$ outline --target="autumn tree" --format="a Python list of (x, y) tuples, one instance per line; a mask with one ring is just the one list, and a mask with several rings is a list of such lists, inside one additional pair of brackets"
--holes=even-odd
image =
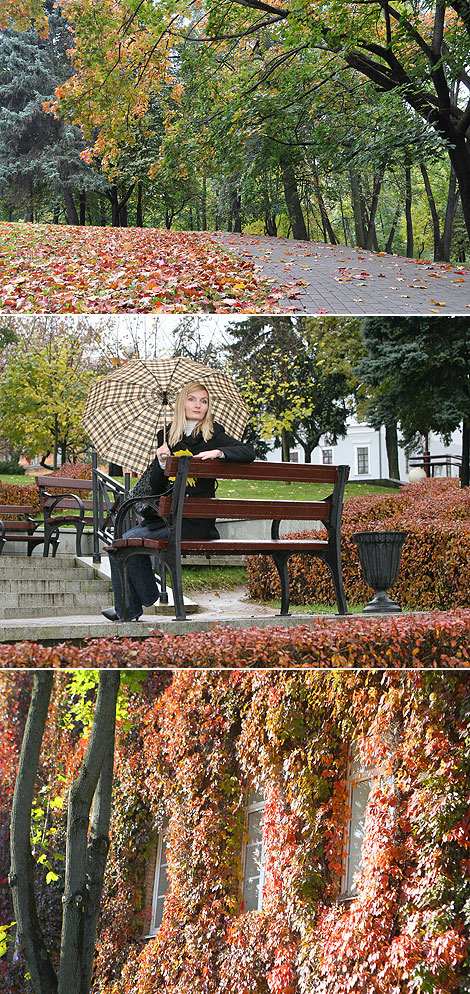
[(365, 406), (368, 422), (375, 427), (399, 424), (404, 443), (411, 446), (432, 431), (446, 438), (458, 427), (462, 426), (462, 486), (469, 486), (470, 426), (470, 320), (464, 317), (376, 318), (367, 318), (362, 325), (364, 355), (357, 369), (359, 377), (375, 390)]
[(9, 879), (12, 892), (19, 944), (27, 964), (35, 994), (90, 994), (96, 932), (109, 839), (114, 756), (114, 742), (117, 698), (120, 680), (119, 671), (101, 670), (99, 678), (99, 686), (93, 720), (85, 756), (69, 791), (65, 873), (59, 967), (56, 969), (45, 941), (36, 903), (34, 880), (34, 860), (31, 847), (32, 817), (35, 783), (53, 684), (53, 671), (40, 671), (35, 674), (30, 705), (24, 733), (11, 813), (11, 865)]
[(81, 422), (82, 413), (88, 389), (98, 370), (90, 365), (89, 347), (95, 336), (95, 330), (89, 325), (86, 332), (60, 325), (49, 325), (48, 333), (39, 325), (34, 335), (30, 336), (25, 325), (16, 345), (14, 359), (7, 364), (2, 375), (0, 405), (3, 438), (30, 457), (42, 451), (60, 451), (63, 463), (67, 457), (67, 452), (83, 449), (85, 438)]

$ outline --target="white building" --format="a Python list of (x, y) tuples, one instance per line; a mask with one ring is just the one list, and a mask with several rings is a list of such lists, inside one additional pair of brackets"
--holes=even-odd
[[(388, 478), (389, 474), (385, 438), (385, 427), (377, 431), (365, 424), (351, 420), (346, 436), (333, 445), (323, 437), (319, 445), (312, 454), (312, 465), (329, 464), (337, 465), (346, 464), (350, 466), (350, 481), (369, 481)], [(458, 476), (458, 468), (455, 457), (460, 457), (462, 445), (462, 434), (460, 429), (453, 433), (451, 443), (447, 447), (439, 436), (430, 434), (428, 439), (430, 456), (445, 456), (450, 462), (434, 466), (432, 471), (434, 476)], [(406, 482), (409, 471), (408, 460), (403, 449), (399, 446), (399, 457), (400, 479)], [(291, 462), (304, 462), (304, 452), (301, 446), (297, 446), (290, 454)], [(268, 453), (268, 459), (279, 462), (282, 457), (280, 448)]]

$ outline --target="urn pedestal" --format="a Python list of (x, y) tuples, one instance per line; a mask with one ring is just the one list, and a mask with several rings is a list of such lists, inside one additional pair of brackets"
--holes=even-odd
[(404, 531), (355, 532), (353, 538), (357, 546), (363, 577), (368, 586), (375, 590), (375, 596), (365, 607), (362, 613), (396, 613), (401, 611), (400, 605), (389, 598), (386, 591), (393, 586), (397, 579), (400, 565), (402, 547), (408, 533)]

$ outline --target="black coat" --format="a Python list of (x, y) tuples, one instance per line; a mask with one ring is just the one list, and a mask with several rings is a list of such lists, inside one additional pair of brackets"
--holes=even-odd
[[(222, 425), (214, 421), (214, 435), (206, 442), (200, 432), (196, 435), (185, 436), (173, 446), (169, 446), (171, 452), (188, 449), (194, 456), (202, 452), (217, 449), (221, 450), (227, 460), (244, 463), (252, 462), (256, 456), (254, 449), (249, 445), (241, 442), (226, 433)], [(202, 540), (219, 538), (219, 534), (215, 526), (215, 519), (183, 519), (182, 530), (182, 539)], [(195, 486), (187, 486), (186, 496), (191, 497), (211, 498), (215, 496), (216, 480), (207, 478), (197, 478)], [(151, 482), (152, 492), (157, 494), (166, 492), (171, 486), (156, 457), (151, 466)], [(163, 444), (163, 430), (157, 433), (158, 448)], [(163, 520), (152, 514), (148, 513), (145, 518), (155, 520)]]

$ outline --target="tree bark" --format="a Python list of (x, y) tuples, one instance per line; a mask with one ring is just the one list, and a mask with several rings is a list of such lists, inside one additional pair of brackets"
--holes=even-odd
[(372, 250), (376, 241), (375, 219), (378, 207), (379, 197), (382, 184), (383, 172), (379, 175), (374, 177), (374, 187), (370, 211), (369, 215), (367, 233), (365, 243), (365, 249)]
[(287, 207), (292, 229), (293, 238), (308, 241), (308, 236), (298, 191), (297, 182), (294, 170), (291, 164), (280, 159), (280, 165), (282, 176), (284, 192)]
[(329, 239), (331, 245), (338, 245), (336, 237), (331, 224), (329, 218), (324, 201), (320, 187), (320, 183), (317, 168), (315, 164), (313, 167), (313, 178), (315, 191), (319, 207), (324, 230)]
[(406, 245), (406, 256), (413, 259), (414, 251), (414, 245), (413, 226), (411, 209), (412, 205), (411, 168), (405, 168), (405, 205), (406, 227), (407, 236)]
[(204, 171), (202, 181), (202, 212), (201, 229), (206, 232), (207, 229), (207, 179), (206, 174)]
[(136, 226), (142, 228), (143, 226), (142, 196), (143, 190), (143, 185), (141, 181), (139, 181), (137, 187), (137, 194), (136, 217)]
[(353, 210), (355, 230), (355, 235), (356, 245), (361, 248), (365, 248), (365, 235), (363, 221), (361, 202), (361, 194), (359, 178), (356, 172), (351, 169), (350, 174), (351, 195)]
[(57, 994), (57, 978), (45, 945), (38, 916), (34, 888), (34, 863), (31, 847), (31, 814), (35, 782), (53, 682), (53, 671), (43, 670), (34, 674), (32, 695), (22, 743), (19, 765), (15, 786), (12, 808), (10, 837), (11, 863), (9, 878), (20, 946), (28, 967), (36, 994)]
[(385, 247), (385, 251), (388, 255), (392, 253), (393, 243), (400, 214), (400, 205), (397, 205), (389, 236)]
[(79, 220), (77, 212), (71, 190), (67, 186), (63, 186), (63, 195), (66, 208), (67, 216), (67, 223), (71, 225), (79, 225)]
[(461, 482), (461, 487), (468, 487), (470, 484), (470, 418), (464, 418), (462, 425), (462, 459)]
[[(78, 775), (70, 790), (67, 826), (66, 864), (58, 994), (89, 994), (97, 921), (104, 869), (109, 842), (108, 834), (111, 804), (112, 762), (114, 747), (116, 704), (120, 678), (119, 671), (102, 670), (92, 728), (86, 753)], [(88, 830), (90, 809), (95, 796), (89, 839)]]
[(79, 208), (80, 212), (79, 217), (79, 224), (83, 227), (86, 223), (86, 193), (83, 191), (79, 193)]
[(459, 193), (457, 189), (457, 181), (455, 171), (451, 165), (449, 181), (449, 186), (443, 232), (439, 242), (438, 251), (438, 257), (440, 261), (450, 261), (450, 254), (452, 238), (452, 230), (459, 197)]
[(398, 439), (397, 424), (385, 425), (385, 437), (388, 463), (389, 479), (400, 479), (398, 445)]

